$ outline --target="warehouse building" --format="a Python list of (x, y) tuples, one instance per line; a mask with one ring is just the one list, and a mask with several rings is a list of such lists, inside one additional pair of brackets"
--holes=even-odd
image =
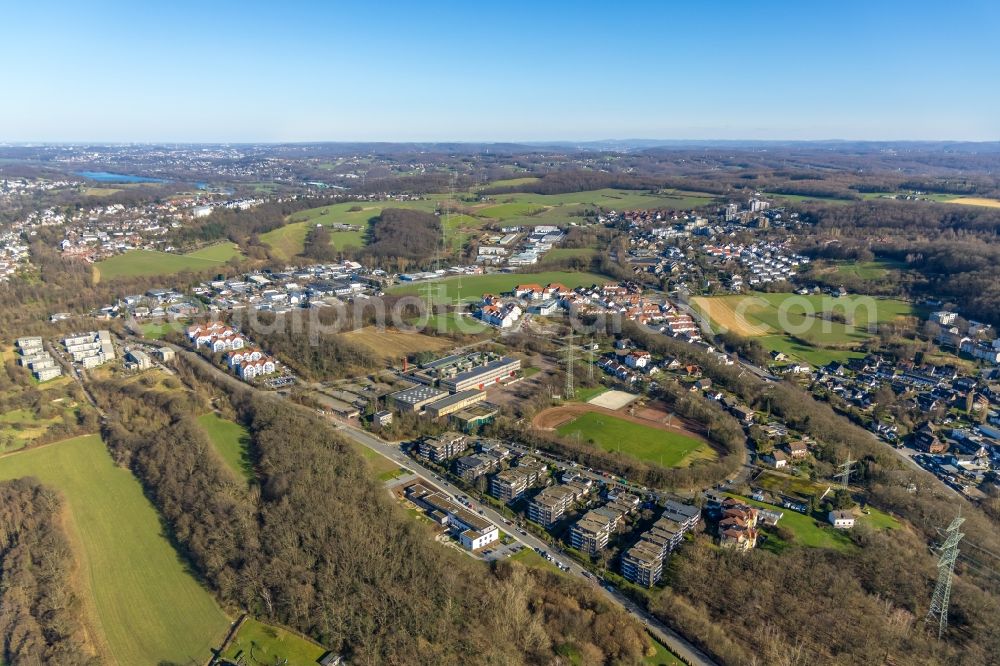
[(501, 380), (514, 376), (521, 367), (521, 360), (510, 357), (502, 357), (475, 368), (458, 373), (452, 377), (441, 379), (439, 383), (441, 387), (453, 392), (460, 392), (475, 388), (482, 389), (491, 384), (497, 383)]
[(426, 406), (427, 415), (433, 418), (437, 418), (450, 415), (463, 410), (486, 399), (486, 392), (476, 389), (469, 389), (431, 403)]
[(442, 390), (429, 386), (421, 385), (395, 392), (389, 396), (396, 408), (402, 412), (406, 412), (419, 413), (428, 405), (448, 395), (447, 391)]

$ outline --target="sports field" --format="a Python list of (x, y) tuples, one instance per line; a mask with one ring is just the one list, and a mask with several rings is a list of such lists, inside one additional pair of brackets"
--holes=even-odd
[(68, 510), (67, 531), (80, 567), (79, 589), (84, 602), (85, 622), (106, 663), (120, 664), (205, 663), (211, 655), (210, 648), (219, 642), (231, 623), (209, 594), (190, 574), (166, 538), (157, 513), (144, 495), (139, 483), (128, 470), (117, 467), (99, 437), (91, 434), (0, 458), (0, 479), (34, 476), (63, 494)]
[(215, 270), (231, 258), (239, 255), (237, 247), (229, 242), (212, 245), (188, 254), (176, 254), (150, 250), (134, 250), (114, 256), (94, 264), (95, 281), (110, 280), (120, 277), (168, 275), (184, 271), (205, 272)]
[(692, 305), (710, 320), (715, 330), (728, 330), (747, 337), (755, 337), (766, 349), (783, 352), (793, 358), (815, 365), (822, 365), (832, 360), (843, 360), (858, 355), (855, 348), (873, 336), (877, 325), (914, 314), (913, 306), (905, 301), (858, 296), (833, 297), (826, 295), (800, 295), (788, 293), (756, 293), (744, 296), (699, 297), (692, 299)]
[(455, 303), (459, 298), (464, 302), (479, 300), (484, 293), (498, 294), (502, 292), (511, 291), (516, 285), (530, 283), (544, 285), (554, 282), (560, 283), (569, 288), (605, 283), (612, 280), (608, 277), (593, 273), (562, 271), (550, 271), (546, 272), (517, 274), (513, 273), (505, 273), (471, 276), (458, 276), (418, 283), (397, 286), (389, 290), (390, 295), (417, 295), (423, 298), (429, 294), (432, 301), (439, 303)]
[(215, 449), (226, 464), (237, 476), (250, 481), (254, 476), (253, 468), (248, 453), (249, 432), (241, 425), (223, 418), (212, 412), (202, 415), (197, 418), (198, 423), (207, 434)]
[(590, 442), (607, 451), (616, 452), (642, 460), (668, 467), (683, 467), (698, 459), (715, 457), (715, 452), (701, 439), (679, 428), (658, 427), (643, 424), (640, 420), (621, 417), (599, 410), (587, 410), (555, 428), (561, 436), (585, 442)]

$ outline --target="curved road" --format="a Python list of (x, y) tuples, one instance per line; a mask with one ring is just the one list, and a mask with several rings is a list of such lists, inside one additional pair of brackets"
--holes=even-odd
[[(711, 658), (679, 634), (658, 620), (616, 589), (600, 586), (607, 598), (623, 607), (639, 621), (651, 634), (685, 662), (694, 666), (718, 666)], [(358, 428), (328, 417), (335, 429), (347, 437), (369, 448), (399, 465), (419, 472), (426, 480), (454, 496), (466, 493), (443, 478), (437, 480), (438, 474), (404, 453), (399, 447)], [(223, 384), (248, 390), (259, 390), (214, 366), (197, 353), (162, 341), (161, 346), (171, 347), (180, 355), (209, 369)], [(509, 535), (517, 541), (532, 549), (553, 550), (552, 546), (531, 534), (521, 534), (513, 530), (506, 530)], [(569, 573), (593, 583), (594, 578), (584, 575), (586, 570), (566, 555), (560, 555), (560, 561), (569, 567)], [(473, 507), (499, 526), (505, 525), (504, 518), (490, 507), (476, 502)], [(268, 395), (278, 395), (268, 391)]]

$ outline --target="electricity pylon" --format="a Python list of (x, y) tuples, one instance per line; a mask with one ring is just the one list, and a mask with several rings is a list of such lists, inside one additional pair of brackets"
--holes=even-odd
[(565, 399), (570, 399), (575, 396), (574, 381), (574, 353), (573, 340), (574, 336), (572, 328), (567, 336), (566, 347), (566, 368)]
[(843, 464), (838, 465), (839, 472), (835, 478), (839, 479), (843, 486), (848, 487), (851, 475), (855, 470), (854, 464), (858, 461), (851, 459), (849, 455), (848, 458)]
[(936, 621), (938, 626), (938, 639), (942, 638), (948, 624), (948, 612), (954, 567), (959, 553), (958, 544), (965, 535), (958, 530), (965, 519), (960, 514), (951, 523), (945, 532), (946, 536), (944, 543), (940, 546), (940, 554), (938, 564), (938, 577), (931, 601), (929, 610), (925, 621), (929, 624)]

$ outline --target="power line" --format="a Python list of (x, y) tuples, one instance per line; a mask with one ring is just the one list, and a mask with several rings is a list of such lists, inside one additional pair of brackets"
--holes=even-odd
[(939, 574), (925, 621), (929, 624), (936, 621), (938, 626), (938, 639), (942, 638), (948, 625), (948, 611), (955, 563), (959, 554), (958, 544), (965, 535), (958, 530), (965, 520), (960, 514), (950, 524), (945, 532), (946, 538), (940, 549), (938, 568)]

